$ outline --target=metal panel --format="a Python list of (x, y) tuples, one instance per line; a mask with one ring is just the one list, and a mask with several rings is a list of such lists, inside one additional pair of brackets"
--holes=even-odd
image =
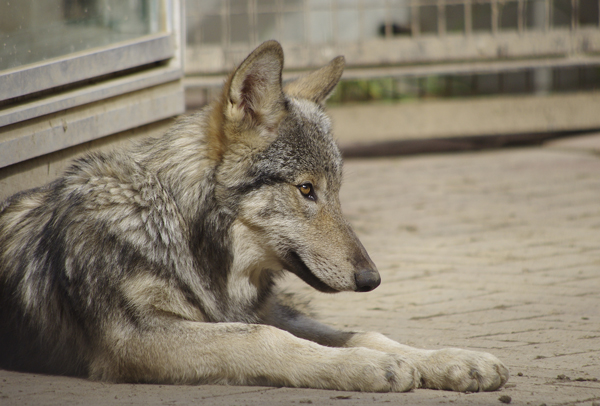
[(96, 139), (174, 116), (184, 111), (183, 90), (180, 80), (124, 95), (68, 110), (4, 127), (0, 131), (0, 168), (38, 156), (53, 152)]
[(5, 100), (76, 82), (168, 59), (174, 56), (173, 39), (171, 35), (162, 33), (147, 36), (115, 45), (105, 47), (90, 51), (83, 51), (61, 58), (52, 59), (39, 63), (0, 72), (0, 98)]
[(37, 117), (108, 98), (179, 79), (182, 75), (181, 68), (168, 66), (154, 69), (116, 79), (101, 82), (97, 84), (89, 85), (71, 92), (63, 93), (31, 102), (24, 105), (19, 105), (6, 109), (0, 110), (0, 127), (31, 119)]

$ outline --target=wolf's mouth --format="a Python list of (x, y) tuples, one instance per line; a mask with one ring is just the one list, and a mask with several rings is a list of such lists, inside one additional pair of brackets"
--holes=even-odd
[(286, 257), (285, 264), (286, 269), (298, 276), (309, 285), (319, 291), (326, 293), (337, 293), (338, 291), (325, 283), (314, 274), (295, 251), (291, 251)]

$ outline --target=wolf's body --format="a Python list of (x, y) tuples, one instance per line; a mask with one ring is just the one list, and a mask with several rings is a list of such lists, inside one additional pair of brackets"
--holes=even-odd
[(379, 283), (378, 272), (342, 215), (338, 199), (342, 167), (340, 154), (331, 136), (331, 125), (321, 106), (341, 76), (344, 58), (336, 58), (327, 66), (281, 89), (282, 50), (273, 40), (258, 47), (228, 79), (222, 98), (200, 113), (181, 119), (163, 138), (147, 140), (128, 151), (89, 155), (76, 161), (64, 176), (49, 185), (13, 196), (0, 205), (0, 367), (121, 382), (253, 384), (369, 391), (404, 391), (419, 386), (457, 390), (493, 390), (505, 384), (509, 374), (500, 361), (488, 354), (454, 349), (427, 351), (404, 346), (375, 333), (343, 332), (327, 327), (278, 302), (272, 286), (285, 269), (295, 273), (312, 286), (324, 292), (373, 290)]

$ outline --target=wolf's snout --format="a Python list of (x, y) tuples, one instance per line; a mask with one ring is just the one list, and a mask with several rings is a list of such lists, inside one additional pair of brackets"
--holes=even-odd
[(380, 285), (381, 279), (377, 271), (367, 270), (361, 270), (355, 273), (355, 277), (356, 287), (355, 291), (360, 292), (368, 292), (374, 289)]

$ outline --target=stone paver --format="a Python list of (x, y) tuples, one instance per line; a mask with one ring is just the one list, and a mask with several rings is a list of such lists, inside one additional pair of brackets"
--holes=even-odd
[(600, 158), (581, 148), (556, 148), (506, 149), (488, 152), (347, 161), (341, 205), (382, 273), (383, 284), (371, 293), (318, 294), (292, 276), (284, 281), (285, 287), (309, 299), (322, 321), (340, 327), (379, 331), (403, 343), (429, 348), (458, 347), (488, 351), (502, 359), (512, 372), (507, 386), (499, 392), (464, 394), (420, 389), (406, 394), (375, 394), (280, 388), (205, 386), (117, 385), (60, 377), (52, 377), (0, 371), (0, 405), (59, 404), (197, 404), (226, 405), (311, 404), (343, 405), (386, 404), (433, 405), (445, 404), (500, 405), (499, 396), (510, 396), (512, 405), (592, 405), (600, 400)]

